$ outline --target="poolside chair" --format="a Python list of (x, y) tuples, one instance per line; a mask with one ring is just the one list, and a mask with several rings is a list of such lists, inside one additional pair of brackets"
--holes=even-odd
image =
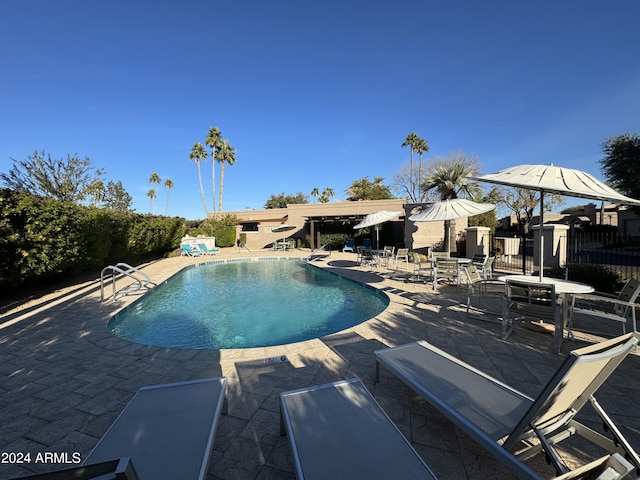
[[(414, 270), (412, 275), (406, 281), (414, 277), (416, 277), (418, 281), (421, 281), (422, 277), (426, 276), (431, 278), (433, 274), (433, 268), (430, 263), (425, 264), (421, 262), (420, 253), (412, 252), (413, 261), (414, 265)], [(426, 279), (423, 281), (426, 283)]]
[[(507, 278), (505, 284), (505, 298), (503, 307), (501, 339), (506, 339), (513, 331), (517, 321), (528, 320), (532, 321), (532, 325), (538, 329), (544, 329), (546, 320), (554, 330), (562, 327), (562, 309), (558, 301), (555, 289), (555, 285), (551, 283), (547, 284), (539, 283), (533, 284)], [(554, 346), (554, 351), (559, 352), (561, 345)]]
[(224, 376), (206, 379), (143, 387), (139, 390), (84, 461), (83, 466), (130, 456), (140, 479), (170, 479), (187, 478), (200, 480), (206, 478), (209, 459), (217, 426), (221, 413), (226, 413), (226, 391), (227, 381)]
[(407, 479), (435, 479), (436, 477), (386, 414), (367, 389), (357, 378), (280, 393), (281, 415), (281, 434), (287, 434), (293, 456), (297, 479), (364, 479), (368, 480)]
[[(627, 458), (636, 469), (640, 469), (640, 458), (615, 424), (598, 403), (593, 395), (638, 343), (638, 335), (632, 333), (603, 342), (581, 348), (569, 353), (560, 367), (535, 399), (531, 398), (509, 386), (424, 341), (420, 341), (375, 352), (376, 365), (375, 380), (379, 381), (381, 363), (391, 372), (520, 477), (524, 479), (540, 478), (523, 462), (543, 451), (561, 478), (575, 478), (561, 460), (555, 450), (562, 440), (578, 435), (612, 454), (617, 453)], [(574, 419), (586, 403), (590, 403), (602, 422), (605, 434), (599, 433)]]
[(346, 252), (354, 252), (355, 244), (355, 239), (351, 238), (348, 238), (346, 244), (341, 251)]
[(626, 333), (626, 328), (627, 318), (631, 318), (632, 331), (636, 331), (636, 303), (640, 294), (640, 280), (630, 278), (616, 297), (609, 296), (605, 293), (574, 296), (570, 310), (569, 328), (571, 331), (574, 313), (578, 313), (614, 321), (619, 322), (622, 326), (623, 333)]
[(363, 241), (363, 247), (366, 249), (371, 249), (371, 239), (369, 238), (364, 238)]
[(489, 280), (492, 279), (493, 275), (493, 265), (495, 261), (495, 256), (489, 256), (480, 270), (485, 280)]
[(204, 253), (197, 248), (189, 244), (181, 244), (182, 254), (180, 255), (185, 255), (194, 257), (204, 255)]
[[(467, 318), (471, 307), (471, 302), (473, 297), (477, 297), (477, 303), (476, 307), (479, 308), (480, 299), (482, 296), (487, 294), (486, 281), (485, 279), (478, 270), (474, 264), (462, 267), (467, 279), (468, 292), (467, 299)], [(491, 321), (497, 321), (496, 319)]]
[(368, 266), (371, 268), (379, 264), (379, 257), (370, 249), (364, 248), (362, 252), (361, 265)]
[(197, 246), (198, 246), (198, 250), (202, 252), (205, 255), (215, 255), (219, 252), (218, 251), (217, 249), (210, 249), (203, 243), (198, 243)]
[(406, 269), (408, 269), (409, 259), (409, 249), (407, 248), (398, 248), (394, 257), (395, 263), (395, 269), (397, 269), (399, 260), (400, 261), (404, 261), (406, 266), (405, 270)]
[(447, 281), (456, 281), (458, 288), (460, 285), (460, 267), (457, 259), (453, 258), (443, 258), (435, 257), (435, 263), (433, 269), (433, 289), (436, 290), (438, 282)]

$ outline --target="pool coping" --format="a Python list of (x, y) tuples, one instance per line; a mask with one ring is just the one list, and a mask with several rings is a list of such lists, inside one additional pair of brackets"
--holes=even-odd
[[(350, 334), (362, 334), (368, 331), (372, 325), (387, 321), (393, 313), (394, 305), (403, 304), (402, 297), (392, 296), (384, 289), (353, 277), (363, 273), (371, 275), (379, 272), (361, 272), (356, 270), (336, 269), (323, 263), (332, 261), (330, 257), (323, 262), (307, 262), (312, 266), (375, 291), (388, 299), (388, 305), (381, 313), (352, 327), (320, 337), (308, 340), (273, 346), (232, 349), (201, 349), (155, 346), (138, 343), (116, 336), (110, 332), (107, 326), (110, 320), (116, 315), (132, 305), (140, 296), (134, 295), (120, 297), (110, 306), (114, 308), (106, 316), (98, 315), (91, 319), (81, 333), (84, 340), (99, 348), (120, 354), (160, 356), (189, 355), (199, 358), (262, 360), (269, 361), (282, 356), (299, 354), (324, 347), (326, 341), (330, 341), (332, 337), (338, 337)], [(194, 268), (201, 265), (244, 262), (304, 260), (305, 256), (265, 256), (231, 257), (216, 259), (198, 259), (171, 271), (155, 284), (160, 285), (165, 283), (168, 279), (187, 268)], [(170, 259), (163, 259), (147, 267), (143, 271), (152, 269), (153, 265)]]

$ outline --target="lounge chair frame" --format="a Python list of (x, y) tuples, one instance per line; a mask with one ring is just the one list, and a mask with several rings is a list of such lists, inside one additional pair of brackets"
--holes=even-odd
[[(597, 402), (593, 394), (638, 343), (638, 337), (634, 332), (620, 337), (572, 351), (535, 400), (426, 342), (421, 341), (375, 352), (376, 366), (376, 383), (379, 379), (380, 363), (437, 409), (521, 478), (530, 479), (540, 478), (523, 461), (542, 451), (547, 455), (559, 475), (567, 474), (568, 470), (555, 452), (555, 445), (576, 434), (612, 453), (623, 455), (640, 471), (640, 458), (610, 418)], [(574, 419), (585, 403), (590, 403), (600, 418), (610, 438), (589, 428)], [(528, 442), (523, 449), (521, 440), (539, 439), (539, 444)], [(520, 451), (516, 454), (511, 452), (517, 444)]]
[(83, 466), (106, 461), (116, 458), (130, 457), (140, 478), (166, 479), (189, 478), (203, 480), (206, 476), (215, 433), (221, 413), (226, 413), (227, 408), (226, 397), (227, 378), (223, 377), (141, 387), (84, 461)]
[(435, 476), (363, 384), (356, 377), (348, 380), (335, 382), (281, 393), (281, 434), (287, 434), (293, 455), (297, 479), (306, 480), (342, 478), (370, 480), (395, 478), (410, 479), (435, 479)]

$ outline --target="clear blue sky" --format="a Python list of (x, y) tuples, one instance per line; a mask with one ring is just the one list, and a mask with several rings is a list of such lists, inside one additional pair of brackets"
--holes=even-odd
[[(188, 160), (193, 143), (203, 140), (210, 126), (217, 126), (236, 149), (237, 164), (226, 168), (223, 210), (261, 208), (272, 193), (310, 193), (313, 188), (333, 187), (337, 201), (346, 197), (344, 190), (357, 178), (381, 176), (388, 185), (410, 152), (400, 145), (412, 130), (428, 141), (426, 160), (459, 151), (478, 156), (485, 174), (523, 163), (550, 163), (585, 170), (603, 179), (598, 163), (605, 138), (640, 130), (640, 35), (638, 31), (640, 4), (637, 0), (512, 2), (504, 0), (441, 2), (422, 0), (223, 0), (100, 0), (3, 0), (0, 7), (0, 171), (7, 172), (15, 159), (25, 159), (36, 150), (44, 150), (56, 158), (76, 154), (107, 170), (105, 180), (122, 181), (139, 212), (149, 212), (148, 179), (153, 172), (175, 184), (170, 194), (169, 213), (193, 219), (205, 217), (194, 163)], [(209, 158), (202, 166), (205, 193), (211, 210), (211, 164)], [(159, 189), (157, 213), (164, 213), (165, 191)], [(219, 174), (216, 168), (216, 203)]]

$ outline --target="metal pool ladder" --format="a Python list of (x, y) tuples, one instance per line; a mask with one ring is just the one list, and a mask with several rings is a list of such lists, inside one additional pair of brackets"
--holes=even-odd
[[(105, 288), (105, 281), (111, 275), (112, 293), (111, 297), (112, 301), (116, 300), (118, 294), (127, 295), (144, 288), (149, 289), (155, 287), (156, 285), (147, 274), (136, 268), (128, 264), (120, 262), (115, 265), (109, 265), (102, 270), (100, 278), (101, 303), (106, 299), (104, 294)], [(131, 279), (135, 282), (117, 291), (116, 290), (116, 281), (120, 275)]]

